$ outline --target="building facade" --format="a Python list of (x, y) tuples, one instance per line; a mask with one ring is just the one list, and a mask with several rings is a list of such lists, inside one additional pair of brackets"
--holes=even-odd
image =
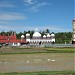
[(42, 38), (42, 35), (37, 31), (36, 30), (32, 36), (32, 38), (30, 38), (30, 34), (28, 33), (25, 35), (21, 35), (21, 39), (17, 39), (16, 34), (16, 33), (11, 34), (10, 36), (0, 35), (0, 44), (5, 45), (17, 46), (29, 44), (30, 45), (34, 45), (47, 44), (54, 44), (55, 42), (55, 34), (53, 32), (52, 34), (46, 33), (45, 36), (44, 34)]
[(72, 23), (73, 27), (73, 31), (72, 38), (72, 44), (75, 44), (75, 18)]
[(0, 35), (0, 44), (5, 45), (18, 46), (22, 45), (21, 44), (26, 42), (25, 39), (17, 39), (16, 34), (17, 33), (12, 33), (14, 34), (9, 35), (11, 36), (7, 35), (9, 36), (4, 35)]
[(30, 38), (30, 34), (28, 32), (26, 35), (26, 42), (28, 42), (32, 45), (33, 43), (34, 45), (41, 44), (48, 44), (55, 43), (55, 34), (51, 33), (53, 34), (46, 33), (48, 34), (43, 35), (43, 38), (42, 35), (37, 31), (35, 31), (32, 37), (32, 39)]

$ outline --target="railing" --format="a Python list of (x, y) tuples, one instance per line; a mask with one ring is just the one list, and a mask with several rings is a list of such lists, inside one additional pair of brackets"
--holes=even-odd
[(44, 44), (43, 47), (75, 47), (75, 44)]
[(31, 44), (27, 46), (34, 47), (75, 47), (75, 44), (40, 44), (42, 45), (36, 44)]

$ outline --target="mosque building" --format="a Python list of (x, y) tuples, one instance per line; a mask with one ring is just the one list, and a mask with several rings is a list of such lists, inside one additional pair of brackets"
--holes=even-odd
[(42, 38), (41, 32), (40, 34), (38, 31), (35, 31), (32, 37), (32, 39), (30, 38), (30, 34), (28, 32), (26, 35), (26, 42), (29, 42), (31, 44), (48, 44), (55, 43), (55, 34), (53, 32), (52, 34), (46, 33), (45, 36), (44, 34)]

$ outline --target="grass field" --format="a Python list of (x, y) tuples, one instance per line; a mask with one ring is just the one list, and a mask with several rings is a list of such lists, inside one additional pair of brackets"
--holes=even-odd
[(45, 72), (42, 71), (40, 72), (31, 72), (19, 73), (15, 72), (11, 73), (0, 73), (0, 75), (75, 75), (75, 72), (73, 71), (43, 71)]
[[(75, 68), (72, 66), (75, 66), (74, 64), (75, 60), (74, 58), (75, 48), (71, 48), (70, 46), (70, 48), (66, 47), (62, 48), (50, 48), (52, 47), (48, 48), (36, 48), (38, 47), (34, 48), (30, 48), (14, 47), (4, 47), (0, 48), (0, 71), (2, 71), (5, 69), (5, 71), (7, 70), (7, 72), (3, 72), (0, 73), (0, 75), (75, 75), (75, 71), (73, 69), (71, 72), (71, 69)], [(53, 71), (52, 69), (50, 70), (43, 70), (45, 71), (39, 70), (41, 71), (37, 70), (37, 72), (35, 72), (36, 70), (32, 72), (30, 71), (25, 72), (27, 71), (20, 72), (22, 71), (18, 72), (20, 71), (15, 72), (14, 70), (16, 70), (13, 68), (17, 66), (21, 66), (22, 70), (24, 65), (25, 66), (29, 65), (28, 67), (32, 66), (32, 65), (37, 67), (40, 66), (45, 66), (43, 67), (47, 66), (46, 69), (47, 67), (51, 68), (51, 66), (55, 68), (59, 67), (61, 69), (65, 68), (63, 69), (65, 70), (57, 70)], [(46, 60), (48, 59), (52, 59), (54, 60), (55, 58), (55, 62), (49, 61)], [(29, 59), (30, 63), (31, 64), (26, 63)], [(12, 72), (8, 71), (11, 70), (12, 68), (13, 72), (11, 71)], [(10, 65), (13, 64), (13, 66)], [(63, 66), (63, 68), (60, 67)], [(18, 62), (19, 60), (19, 64)], [(40, 60), (42, 61), (39, 61)], [(36, 63), (37, 62), (39, 63)], [(8, 67), (9, 65), (9, 68)], [(19, 70), (19, 67), (18, 68)]]
[(27, 48), (13, 47), (2, 47), (4, 48), (0, 48), (0, 55), (3, 54), (29, 54), (42, 53), (75, 53), (75, 48), (70, 48), (72, 47), (68, 48), (64, 48), (66, 47), (62, 48), (50, 48), (52, 47), (48, 48), (36, 48), (38, 47), (32, 48)]
[(75, 64), (75, 58), (74, 57), (75, 53), (38, 53), (36, 54), (12, 54), (8, 55), (10, 54), (6, 55), (0, 55), (0, 73), (16, 72), (28, 72), (43, 71), (66, 71), (70, 70), (68, 71), (73, 70), (74, 72)]

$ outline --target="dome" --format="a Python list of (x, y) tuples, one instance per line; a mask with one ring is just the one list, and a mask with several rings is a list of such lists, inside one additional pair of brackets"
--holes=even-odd
[(50, 37), (50, 34), (47, 34), (47, 37)]
[(41, 37), (41, 34), (39, 32), (35, 32), (33, 35), (33, 37)]
[(30, 36), (29, 32), (28, 34), (27, 32), (26, 36)]
[(46, 36), (47, 35), (42, 36), (45, 38)]
[(21, 38), (24, 38), (26, 36), (22, 35), (21, 34)]
[(56, 35), (52, 33), (51, 36), (55, 36)]

